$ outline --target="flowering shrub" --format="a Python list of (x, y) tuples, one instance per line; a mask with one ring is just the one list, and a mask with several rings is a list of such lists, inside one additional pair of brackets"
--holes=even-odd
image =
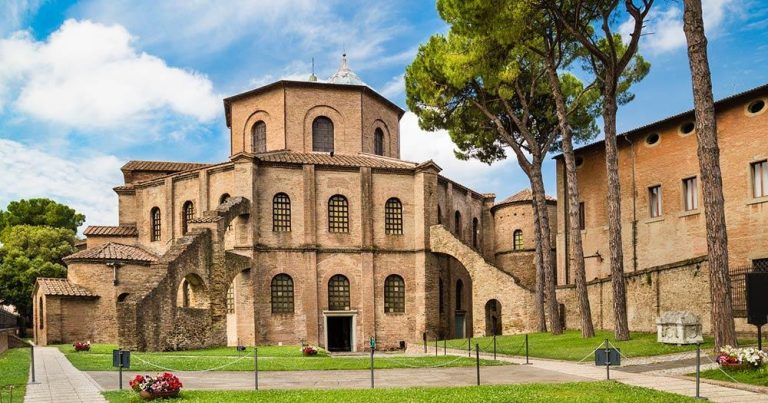
[(157, 377), (137, 375), (129, 383), (130, 387), (137, 392), (145, 391), (151, 393), (161, 393), (178, 392), (183, 386), (178, 377), (170, 373), (166, 372), (157, 376)]
[(752, 347), (746, 348), (735, 348), (727, 345), (721, 349), (717, 359), (717, 362), (722, 365), (744, 365), (754, 368), (758, 368), (764, 364), (768, 358), (768, 354), (762, 351)]
[(306, 345), (301, 348), (303, 355), (308, 356), (313, 356), (318, 354), (318, 350), (314, 347), (309, 345)]
[(86, 341), (88, 342), (77, 342), (73, 343), (73, 348), (74, 348), (76, 352), (85, 351), (90, 351), (91, 346), (90, 341)]

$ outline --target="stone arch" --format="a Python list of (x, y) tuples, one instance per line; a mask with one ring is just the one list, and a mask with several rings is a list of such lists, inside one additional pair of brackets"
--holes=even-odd
[(225, 299), (224, 303), (226, 315), (226, 334), (228, 346), (245, 345), (252, 345), (255, 343), (254, 306), (254, 294), (253, 271), (249, 268), (245, 268), (230, 276), (232, 279), (227, 285), (224, 293)]
[(243, 150), (246, 152), (253, 152), (252, 133), (253, 126), (259, 121), (263, 121), (266, 125), (267, 150), (269, 151), (270, 139), (274, 137), (274, 132), (273, 123), (270, 115), (267, 111), (259, 109), (250, 114), (244, 123), (242, 130), (242, 134)]
[(494, 299), (486, 301), (485, 308), (485, 324), (486, 329), (485, 334), (488, 335), (501, 335), (503, 327), (502, 325), (501, 304), (498, 300)]
[(333, 122), (334, 130), (334, 151), (339, 152), (346, 151), (337, 146), (343, 143), (347, 137), (347, 129), (344, 117), (337, 109), (327, 105), (316, 105), (308, 110), (304, 116), (303, 129), (303, 152), (312, 152), (312, 125), (316, 118), (323, 116), (327, 117)]
[(210, 297), (207, 286), (201, 276), (193, 272), (188, 272), (183, 278), (179, 284), (177, 290), (177, 294), (176, 303), (177, 307), (186, 308), (209, 309), (210, 305)]

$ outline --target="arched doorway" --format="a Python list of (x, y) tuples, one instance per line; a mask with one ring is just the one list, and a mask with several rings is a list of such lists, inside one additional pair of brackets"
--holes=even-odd
[(208, 309), (210, 306), (210, 301), (207, 288), (200, 276), (194, 273), (189, 273), (182, 280), (177, 291), (177, 307), (187, 308)]
[(248, 345), (252, 345), (255, 343), (254, 324), (254, 311), (253, 284), (250, 268), (237, 273), (229, 285), (225, 295), (227, 342), (227, 346)]
[(501, 309), (501, 305), (499, 301), (495, 299), (491, 299), (486, 303), (485, 308), (485, 317), (486, 329), (485, 331), (486, 335), (502, 335)]

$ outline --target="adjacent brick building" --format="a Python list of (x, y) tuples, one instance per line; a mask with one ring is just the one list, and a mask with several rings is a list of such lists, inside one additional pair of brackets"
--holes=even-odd
[(533, 237), (530, 192), (522, 192), (495, 206), (493, 194), (481, 194), (439, 175), (440, 167), (431, 161), (416, 163), (400, 160), (399, 121), (404, 111), (362, 83), (344, 62), (329, 82), (281, 81), (223, 100), (231, 139), (231, 160), (217, 164), (132, 161), (122, 167), (125, 183), (115, 188), (119, 201), (119, 226), (91, 226), (86, 230), (87, 248), (66, 258), (68, 279), (39, 279), (34, 292), (36, 341), (41, 344), (75, 341), (116, 342), (127, 349), (162, 350), (238, 344), (313, 343), (333, 350), (352, 351), (364, 349), (373, 335), (382, 349), (399, 348), (423, 338), (452, 337), (532, 330)]
[[(629, 328), (636, 330), (655, 330), (653, 320), (661, 312), (673, 310), (692, 310), (702, 317), (705, 331), (709, 329), (710, 313), (706, 236), (693, 110), (621, 134), (617, 140), (621, 189), (622, 234), (628, 297)], [(737, 317), (745, 315), (742, 271), (749, 266), (768, 268), (768, 147), (766, 140), (768, 89), (766, 85), (720, 100), (715, 104), (729, 246), (730, 267), (732, 271), (734, 303)], [(598, 142), (576, 150), (578, 184), (581, 198), (581, 220), (587, 280), (591, 281), (590, 296), (595, 323), (604, 328), (612, 328), (612, 322), (606, 196), (607, 192), (604, 143)], [(561, 303), (565, 303), (567, 325), (578, 328), (578, 306), (573, 287), (573, 275), (568, 262), (567, 203), (560, 203), (558, 211), (557, 248)], [(557, 198), (567, 200), (563, 159), (557, 156)], [(738, 317), (737, 329), (742, 331), (755, 330)]]

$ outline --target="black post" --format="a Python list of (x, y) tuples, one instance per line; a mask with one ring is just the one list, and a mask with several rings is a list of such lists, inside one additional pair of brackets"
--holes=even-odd
[(758, 325), (757, 328), (758, 347), (758, 350), (762, 350), (762, 338), (761, 331), (762, 325)]
[(697, 351), (696, 372), (696, 399), (700, 399), (701, 398), (700, 393), (700, 354), (701, 350), (700, 349), (700, 343), (697, 343)]
[(445, 338), (443, 340), (444, 344), (443, 342), (444, 348), (444, 355), (447, 355), (447, 342)]
[(468, 336), (467, 338), (468, 344), (468, 357), (471, 357), (471, 337)]
[(118, 349), (118, 354), (119, 382), (119, 390), (123, 390), (123, 378), (122, 374), (123, 364), (122, 353), (123, 353), (122, 349)]
[(435, 344), (435, 356), (438, 356), (438, 338), (436, 335)]
[(525, 365), (530, 365), (529, 360), (529, 348), (528, 335), (526, 332), (525, 337), (525, 356), (526, 360)]
[(36, 383), (35, 359), (34, 352), (34, 345), (30, 344), (31, 360), (31, 376), (32, 380), (31, 383), (34, 384)]
[(477, 381), (477, 385), (480, 385), (480, 370), (479, 351), (479, 344), (476, 344), (476, 363)]
[(496, 359), (496, 335), (494, 332), (493, 339), (493, 356), (494, 362)]
[(424, 352), (426, 355), (427, 351), (427, 336), (426, 332), (423, 333), (423, 338)]
[(258, 378), (258, 351), (257, 347), (254, 346), (254, 362), (255, 368), (254, 372), (255, 390), (258, 390), (259, 385)]
[(606, 367), (607, 375), (607, 380), (610, 380), (610, 367), (611, 363), (610, 358), (610, 351), (608, 341), (606, 338), (605, 343), (605, 348), (607, 363)]
[(376, 350), (372, 348), (371, 351), (370, 372), (371, 370), (371, 387), (373, 390), (374, 386), (374, 351)]

